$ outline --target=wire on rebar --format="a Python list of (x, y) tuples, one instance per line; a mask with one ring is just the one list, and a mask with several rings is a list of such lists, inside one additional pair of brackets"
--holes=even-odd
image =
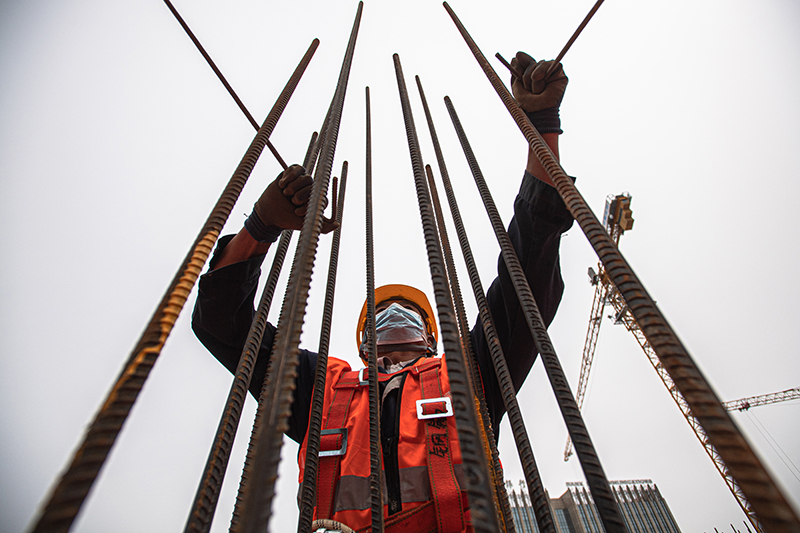
[(269, 521), (284, 431), (288, 428), (287, 421), (290, 411), (298, 361), (299, 344), (318, 239), (322, 224), (322, 213), (333, 162), (344, 100), (364, 2), (360, 2), (335, 92), (325, 143), (321, 150), (320, 161), (314, 173), (314, 182), (296, 253), (296, 260), (291, 273), (270, 362), (270, 373), (265, 382), (259, 402), (257, 420), (252, 435), (246, 476), (251, 482), (245, 481), (240, 491), (238, 519), (233, 525), (236, 532), (251, 533), (265, 531)]
[(481, 445), (475, 411), (473, 407), (465, 362), (452, 307), (452, 301), (445, 275), (445, 270), (434, 223), (419, 145), (399, 56), (394, 54), (394, 63), (413, 171), (435, 296), (451, 389), (452, 401), (462, 455), (463, 469), (473, 525), (476, 531), (495, 532), (499, 530), (493, 505), (493, 499), (486, 458)]
[(454, 108), (449, 98), (445, 96), (445, 102), (497, 238), (500, 245), (502, 256), (513, 284), (535, 343), (541, 355), (544, 366), (569, 433), (572, 438), (588, 483), (605, 528), (607, 532), (627, 531), (623, 522), (606, 477), (567, 381), (524, 273), (503, 224)]
[[(184, 30), (190, 38), (229, 93), (245, 116), (257, 132), (260, 127), (247, 109), (232, 87), (228, 82), (194, 34), (177, 10), (173, 5), (170, 0), (164, 0), (166, 4)], [(266, 145), (283, 169), (287, 170), (287, 165), (276, 149), (268, 139)]]
[(308, 533), (312, 530), (315, 495), (319, 458), (320, 439), (329, 345), (340, 243), (348, 165), (346, 160), (342, 166), (336, 213), (336, 220), (340, 225), (334, 232), (332, 240), (324, 307), (316, 365), (311, 408), (309, 412), (309, 426), (307, 432), (307, 439), (305, 465), (299, 499), (300, 509), (298, 524), (298, 533)]
[(603, 263), (611, 279), (622, 295), (633, 316), (709, 438), (754, 509), (766, 531), (800, 531), (800, 520), (721, 403), (714, 391), (653, 300), (577, 189), (478, 48), (446, 1), (444, 5), (482, 69), (520, 129), (568, 208)]
[(545, 533), (555, 533), (555, 527), (550, 509), (549, 498), (545, 492), (538, 470), (523, 419), (516, 398), (516, 393), (494, 325), (466, 232), (463, 223), (430, 111), (419, 77), (416, 79), (439, 167), (450, 209), (476, 301), (485, 335), (506, 410), (509, 415), (509, 419), (529, 492), (532, 496), (539, 530)]
[(319, 43), (315, 39), (290, 78), (225, 188), (155, 311), (86, 434), (69, 467), (55, 487), (33, 529), (34, 532), (54, 532), (67, 531), (77, 515), (153, 366), (227, 219), (258, 158)]
[[(185, 528), (186, 533), (205, 533), (210, 530), (233, 444), (265, 329), (275, 289), (292, 236), (292, 230), (284, 230), (281, 235), (267, 280), (234, 374), (234, 378), (208, 459)], [(313, 132), (304, 160), (304, 166), (309, 164), (317, 134)]]

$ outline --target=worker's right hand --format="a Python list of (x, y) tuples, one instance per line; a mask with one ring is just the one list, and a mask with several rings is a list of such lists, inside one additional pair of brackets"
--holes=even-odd
[[(302, 228), (304, 216), (307, 210), (312, 188), (313, 180), (305, 171), (302, 166), (295, 164), (286, 169), (268, 186), (254, 206), (253, 212), (246, 222), (245, 227), (255, 239), (261, 242), (274, 242), (279, 235), (281, 230), (287, 229), (298, 230)], [(327, 233), (337, 228), (339, 224), (323, 217), (322, 232)]]
[(511, 62), (511, 66), (522, 73), (522, 79), (512, 78), (512, 91), (517, 102), (529, 117), (539, 133), (562, 133), (560, 126), (559, 107), (564, 95), (568, 82), (562, 66), (558, 64), (550, 75), (546, 76), (547, 71), (552, 67), (553, 61), (537, 61), (524, 52), (518, 52)]

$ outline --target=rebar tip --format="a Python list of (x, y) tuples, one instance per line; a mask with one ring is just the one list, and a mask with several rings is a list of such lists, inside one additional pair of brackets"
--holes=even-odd
[(510, 72), (517, 80), (522, 80), (523, 74), (517, 69), (511, 66), (509, 62), (507, 62), (503, 56), (499, 52), (494, 55)]

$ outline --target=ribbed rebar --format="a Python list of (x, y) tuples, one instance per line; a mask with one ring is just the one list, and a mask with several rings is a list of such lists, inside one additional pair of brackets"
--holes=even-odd
[(244, 483), (241, 493), (238, 519), (233, 526), (238, 533), (254, 533), (264, 531), (268, 524), (279, 462), (283, 433), (288, 427), (287, 421), (293, 399), (300, 339), (317, 244), (322, 224), (322, 214), (333, 162), (344, 100), (363, 6), (360, 2), (335, 92), (329, 126), (326, 128), (325, 143), (321, 151), (321, 157), (314, 174), (314, 182), (296, 253), (297, 260), (290, 277), (286, 297), (274, 343), (270, 367), (271, 373), (265, 381), (258, 408), (260, 424), (254, 429), (249, 457), (247, 477), (252, 481)]
[(459, 338), (448, 283), (434, 223), (419, 145), (399, 56), (393, 56), (416, 188), (436, 302), (451, 389), (452, 398), (463, 462), (463, 469), (473, 525), (477, 532), (495, 532), (499, 530), (493, 505), (493, 499), (487, 462), (480, 440), (478, 424), (472, 401), (465, 360)]
[(516, 533), (515, 523), (511, 514), (510, 505), (505, 488), (502, 469), (496, 444), (496, 439), (491, 424), (491, 419), (486, 403), (481, 374), (470, 335), (469, 326), (456, 270), (445, 225), (444, 218), (432, 170), (429, 164), (425, 167), (431, 199), (436, 221), (448, 279), (461, 340), (464, 350), (467, 372), (473, 396), (473, 402), (477, 415), (484, 455), (491, 458), (491, 467), (489, 471), (492, 482), (495, 509), (498, 523), (501, 524), (501, 530), (510, 533)]
[(609, 276), (619, 290), (644, 334), (690, 407), (755, 511), (767, 532), (800, 531), (800, 520), (791, 507), (725, 409), (702, 373), (608, 234), (577, 189), (478, 48), (446, 2), (445, 7), (461, 32), (481, 67), (520, 129), (572, 214), (603, 263)]
[(281, 235), (270, 273), (235, 372), (225, 409), (222, 416), (186, 526), (184, 531), (195, 533), (206, 532), (210, 530), (224, 477), (244, 404), (266, 325), (274, 291), (292, 235), (292, 230), (284, 230)]
[(369, 87), (365, 87), (366, 109), (366, 152), (365, 185), (366, 205), (365, 212), (366, 232), (366, 290), (367, 312), (365, 328), (367, 343), (368, 393), (369, 397), (370, 473), (369, 477), (371, 504), (371, 531), (382, 532), (384, 527), (382, 486), (381, 477), (382, 452), (381, 445), (379, 384), (378, 377), (375, 314), (374, 247), (373, 228), (371, 116)]
[(550, 509), (549, 500), (542, 483), (521, 413), (516, 398), (516, 394), (503, 351), (497, 335), (474, 258), (451, 183), (427, 101), (420, 80), (416, 78), (423, 105), (450, 209), (476, 301), (485, 335), (504, 403), (509, 419), (530, 495), (531, 494), (539, 530), (544, 533), (555, 533), (555, 526)]
[[(205, 533), (210, 530), (230, 455), (261, 343), (274, 293), (292, 235), (292, 230), (284, 230), (281, 235), (265, 287), (234, 374), (234, 378), (218, 428), (185, 529), (187, 533)], [(317, 135), (314, 131), (304, 161), (304, 167), (309, 164)]]
[[(252, 458), (255, 452), (255, 435), (261, 424), (262, 412), (257, 409), (251, 430), (251, 434), (241, 476), (237, 496), (232, 515), (230, 530), (235, 531), (238, 527), (243, 501), (244, 488), (247, 484), (252, 467)], [(317, 136), (312, 135), (312, 140), (309, 144), (304, 162), (304, 167), (313, 174), (320, 149), (320, 145), (324, 143), (324, 133), (327, 128), (330, 112), (330, 106), (320, 129), (321, 134)], [(266, 388), (266, 382), (271, 373), (272, 363), (270, 358), (265, 374), (264, 382), (259, 395), (259, 404), (264, 395)], [(279, 317), (285, 316), (288, 303), (286, 296), (288, 289), (288, 283), (281, 306)], [(299, 257), (295, 252), (289, 273), (296, 271)], [(279, 322), (278, 327), (282, 328)]]
[(315, 155), (317, 148), (317, 141), (319, 137), (318, 131), (313, 132), (308, 145), (305, 157), (304, 156), (303, 166), (307, 173), (313, 172), (314, 165), (316, 161)]
[[(259, 125), (252, 116), (227, 80), (211, 58), (177, 10), (173, 5), (170, 0), (164, 0), (167, 6), (205, 59), (229, 93), (245, 116), (257, 132), (259, 129)], [(284, 170), (288, 168), (286, 163), (269, 140), (267, 140), (266, 145)]]
[(310, 533), (312, 528), (319, 459), (320, 435), (321, 430), (330, 335), (341, 234), (341, 225), (343, 214), (348, 165), (346, 160), (342, 166), (336, 213), (336, 221), (340, 224), (334, 232), (332, 240), (324, 307), (320, 335), (320, 339), (315, 371), (315, 377), (311, 408), (309, 412), (309, 426), (307, 431), (305, 464), (299, 501), (300, 509), (298, 524), (298, 533)]
[(575, 445), (586, 478), (606, 531), (610, 533), (627, 531), (606, 477), (551, 341), (527, 280), (503, 224), (457, 115), (449, 97), (445, 97), (445, 102), (487, 212), (501, 248), (501, 253), (535, 343), (540, 353), (544, 366), (569, 433)]
[[(332, 112), (331, 106), (333, 103), (332, 101), (327, 111), (321, 127), (320, 128), (320, 132), (313, 147), (313, 150), (309, 159), (310, 168), (315, 168), (320, 151), (326, 140), (326, 134), (330, 120), (331, 110)], [(306, 171), (311, 172), (311, 169)]]
[(319, 43), (315, 38), (281, 93), (228, 183), (176, 274), (90, 427), (70, 465), (54, 489), (33, 529), (34, 532), (62, 532), (70, 528), (120, 431), (131, 409), (210, 253), (228, 216), (286, 105)]

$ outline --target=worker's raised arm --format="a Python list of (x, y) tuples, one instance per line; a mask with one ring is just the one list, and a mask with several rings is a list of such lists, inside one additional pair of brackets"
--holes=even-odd
[[(192, 326), (198, 338), (208, 349), (231, 373), (235, 373), (255, 312), (254, 303), (263, 260), (272, 242), (276, 240), (284, 229), (301, 229), (311, 193), (312, 180), (300, 165), (292, 165), (275, 179), (263, 192), (241, 231), (233, 236), (228, 235), (220, 238), (208, 272), (199, 278), (197, 299), (192, 319)], [(249, 388), (254, 397), (258, 398), (270, 358), (276, 327), (267, 322)], [(301, 407), (292, 411), (289, 436), (300, 441), (307, 426), (311, 389), (298, 391)], [(297, 372), (303, 382), (312, 382), (317, 355), (301, 349), (302, 354)], [(323, 218), (323, 232), (331, 231), (337, 226)]]
[[(268, 186), (254, 206), (253, 211), (238, 234), (234, 236), (218, 254), (211, 266), (212, 270), (249, 259), (266, 253), (271, 245), (280, 235), (284, 229), (300, 230), (302, 226), (311, 192), (313, 178), (306, 174), (302, 166), (294, 164), (284, 171)], [(332, 231), (337, 226), (323, 219), (323, 234)]]
[[(521, 80), (514, 78), (512, 82), (512, 91), (517, 102), (527, 115), (557, 159), (559, 158), (558, 143), (558, 136), (562, 133), (559, 112), (559, 108), (567, 86), (568, 80), (560, 64), (555, 67), (550, 75), (546, 76), (547, 71), (552, 67), (553, 61), (536, 61), (524, 52), (518, 52), (511, 62), (512, 67), (524, 73)], [(527, 171), (534, 176), (548, 184), (553, 185), (534, 153), (529, 149), (527, 167)]]
[[(528, 163), (514, 206), (514, 216), (508, 227), (508, 236), (519, 259), (545, 324), (550, 326), (561, 300), (564, 286), (560, 271), (559, 252), (561, 235), (573, 224), (572, 217), (533, 153), (529, 151)], [(519, 391), (538, 354), (520, 305), (505, 262), (501, 257), (498, 262), (498, 275), (487, 292), (488, 306), (502, 347), (515, 389)], [(553, 62), (537, 62), (524, 53), (519, 53), (510, 63), (524, 74), (521, 80), (513, 80), (512, 87), (516, 99), (553, 152), (558, 158), (558, 136), (562, 133), (558, 109), (568, 82), (560, 64), (549, 77), (543, 76)], [(483, 328), (479, 320), (472, 332), (473, 344), (479, 364), (493, 429), (497, 431), (505, 410), (500, 387), (497, 381)]]

